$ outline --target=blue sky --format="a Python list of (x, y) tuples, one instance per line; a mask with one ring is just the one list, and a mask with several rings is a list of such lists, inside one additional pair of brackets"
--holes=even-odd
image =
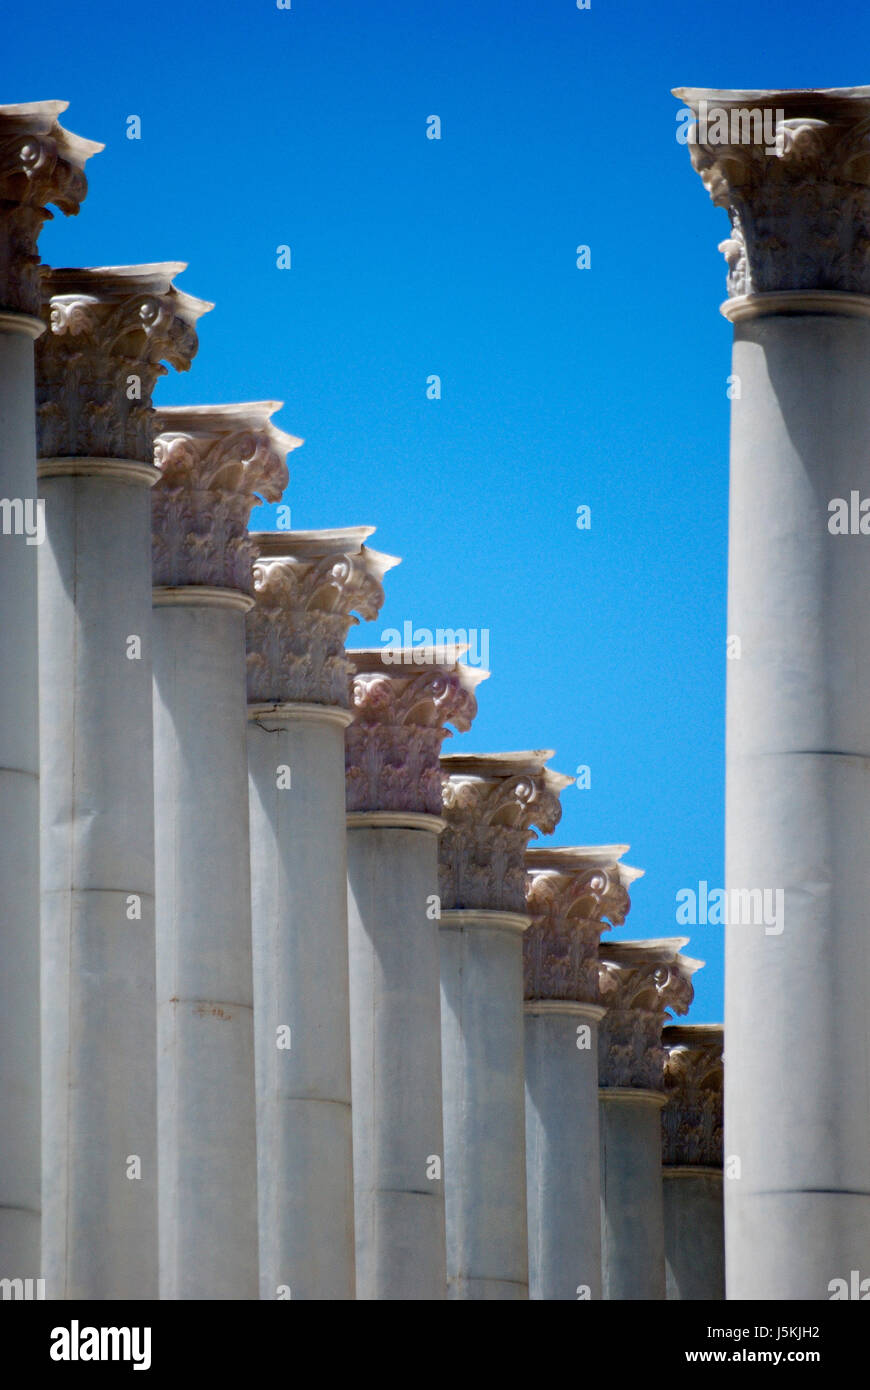
[[(90, 163), (90, 193), (78, 219), (57, 218), (42, 234), (43, 259), (58, 266), (188, 260), (180, 286), (217, 304), (201, 325), (201, 349), (190, 374), (165, 378), (155, 399), (164, 404), (279, 398), (287, 404), (275, 421), (307, 441), (291, 458), (290, 502), (294, 528), (376, 524), (372, 545), (404, 558), (389, 575), (382, 621), (356, 630), (355, 644), (375, 645), (386, 627), (487, 628), (492, 676), (479, 690), (480, 713), (471, 734), (448, 741), (448, 751), (554, 747), (558, 770), (591, 767), (591, 787), (563, 792), (564, 815), (552, 844), (630, 842), (629, 862), (644, 868), (622, 937), (677, 935), (675, 891), (722, 880), (729, 327), (718, 313), (726, 282), (717, 244), (727, 231), (676, 140), (675, 87), (856, 86), (870, 76), (861, 63), (870, 33), (865, 0), (840, 0), (833, 24), (816, 3), (644, 4), (597, 0), (584, 12), (572, 0), (291, 2), (106, 4), (38, 3), (5, 20), (3, 101), (68, 98), (67, 127), (107, 145)], [(696, 978), (695, 1023), (722, 1018), (722, 928), (697, 926), (688, 950), (708, 963)], [(429, 375), (442, 377), (442, 399), (426, 400)], [(442, 140), (426, 139), (427, 116), (441, 118)], [(577, 245), (591, 247), (591, 269), (576, 269)], [(126, 139), (128, 115), (141, 117), (141, 140)], [(577, 506), (591, 506), (591, 529), (577, 530)], [(291, 246), (292, 269), (276, 268), (280, 245)], [(260, 527), (275, 524), (267, 508), (254, 515)]]

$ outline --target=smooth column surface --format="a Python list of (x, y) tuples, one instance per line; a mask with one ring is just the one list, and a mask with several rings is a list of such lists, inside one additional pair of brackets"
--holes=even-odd
[(44, 476), (39, 484), (46, 511), (46, 541), (39, 551), (43, 999), (43, 1263), (48, 1298), (152, 1299), (157, 1297), (157, 1191), (152, 700), (150, 483), (158, 475), (151, 466), (81, 459), (72, 465), (91, 475)]
[(38, 731), (37, 668), (37, 578), (38, 546), (16, 529), (14, 511), (4, 503), (27, 505), (34, 522), (37, 501), (33, 339), (43, 328), (38, 319), (0, 311), (0, 492), (4, 501), (0, 542), (0, 706), (4, 712), (0, 727), (0, 951), (0, 1099), (4, 1111), (0, 1134), (0, 1278), (40, 1278), (40, 1025)]
[(532, 1300), (599, 1300), (601, 1296), (601, 1234), (598, 1095), (598, 1023), (605, 1010), (600, 1006), (570, 1001), (539, 1001), (525, 1003), (526, 1156), (528, 1181), (529, 1295)]
[(452, 1299), (495, 1300), (528, 1299), (528, 1243), (526, 1209), (522, 935), (530, 919), (518, 913), (478, 910), (448, 910), (440, 916), (442, 1064), (444, 1113), (448, 1296)]
[[(870, 891), (870, 630), (865, 608), (870, 585), (870, 538), (829, 532), (829, 501), (870, 494), (870, 318), (839, 315), (834, 294), (828, 312), (741, 318), (736, 322), (733, 367), (743, 386), (732, 407), (728, 630), (742, 641), (741, 658), (728, 662), (726, 880), (729, 890), (760, 889), (783, 893), (781, 918), (766, 925), (729, 925), (726, 936), (726, 1050), (725, 1153), (740, 1160), (740, 1179), (725, 1184), (728, 1297), (739, 1299), (827, 1299), (830, 1280), (870, 1269), (870, 944), (865, 913)], [(808, 1035), (807, 1020), (820, 1017), (825, 1024)]]
[(610, 1300), (662, 1300), (666, 1296), (661, 1148), (661, 1110), (666, 1098), (658, 1092), (614, 1088), (600, 1091), (600, 1134), (602, 1265), (603, 1298)]
[(248, 724), (248, 752), (250, 785), (254, 984), (258, 1111), (260, 1242), (260, 1294), (263, 1299), (354, 1299), (354, 1234), (348, 976), (344, 730), (352, 715), (328, 706), (285, 704), (273, 713), (261, 713)]
[(348, 820), (348, 890), (357, 1278), (357, 1297), (364, 1300), (438, 1300), (446, 1298), (446, 1279), (438, 922), (426, 910), (438, 890), (438, 819), (429, 815), (353, 813)]
[(721, 1170), (698, 1167), (665, 1167), (663, 1171), (663, 1200), (665, 1235), (666, 1293), (667, 1300), (723, 1300), (725, 1296), (724, 1233), (723, 1222), (723, 1176)]
[(246, 720), (244, 612), (251, 600), (230, 590), (164, 589), (154, 612), (154, 734), (155, 742), (160, 1248), (160, 1297), (174, 1299), (257, 1299), (258, 1291), (256, 1143)]

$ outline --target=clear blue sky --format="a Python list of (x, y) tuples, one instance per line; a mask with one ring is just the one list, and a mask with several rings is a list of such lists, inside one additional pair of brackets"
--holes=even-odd
[[(156, 398), (163, 404), (282, 398), (278, 423), (307, 441), (291, 458), (290, 502), (294, 528), (376, 524), (375, 546), (404, 558), (388, 578), (382, 621), (357, 631), (356, 643), (375, 644), (386, 626), (488, 628), (492, 677), (479, 690), (480, 714), (470, 735), (448, 741), (448, 751), (554, 747), (559, 770), (592, 767), (591, 789), (567, 788), (554, 844), (631, 842), (628, 861), (645, 869), (622, 937), (676, 935), (674, 893), (722, 878), (729, 325), (718, 314), (726, 277), (716, 246), (727, 230), (676, 140), (674, 87), (852, 86), (869, 81), (867, 0), (841, 0), (832, 13), (810, 0), (731, 0), (727, 7), (594, 0), (586, 12), (570, 0), (294, 1), (288, 12), (267, 1), (71, 5), (43, 0), (4, 18), (3, 101), (68, 98), (67, 127), (107, 145), (89, 164), (91, 191), (78, 219), (57, 218), (42, 234), (43, 259), (58, 266), (188, 260), (180, 286), (217, 304), (201, 325), (201, 349), (190, 374), (165, 379)], [(697, 979), (693, 1022), (722, 1018), (722, 928), (697, 926), (688, 950), (708, 963)], [(591, 270), (576, 269), (575, 246), (591, 246)], [(578, 505), (592, 506), (592, 530), (577, 531)], [(442, 400), (426, 400), (428, 375), (442, 377)], [(426, 139), (426, 116), (442, 118), (442, 140)], [(141, 117), (142, 139), (126, 139), (127, 116)], [(292, 269), (276, 268), (276, 248), (291, 246)]]

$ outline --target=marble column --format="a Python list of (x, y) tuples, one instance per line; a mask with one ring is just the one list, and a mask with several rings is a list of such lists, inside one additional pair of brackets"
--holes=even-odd
[(629, 846), (530, 848), (526, 855), (527, 881), (526, 898), (531, 924), (524, 938), (526, 1143), (529, 1241), (529, 1297), (534, 1300), (597, 1300), (601, 1298), (601, 1244), (598, 1094), (598, 1024), (605, 1011), (599, 1000), (599, 938), (609, 925), (622, 925), (630, 908), (629, 887), (643, 872), (619, 862)]
[(441, 1017), (448, 1298), (481, 1301), (528, 1299), (528, 1243), (526, 1199), (522, 938), (526, 928), (524, 856), (534, 827), (551, 834), (562, 815), (558, 793), (573, 780), (545, 767), (553, 752), (532, 751), (491, 755), (456, 754), (442, 757), (444, 830), (439, 847)]
[(151, 604), (151, 487), (161, 475), (154, 466), (152, 390), (166, 362), (186, 371), (197, 348), (195, 321), (208, 305), (176, 290), (171, 282), (183, 264), (44, 271), (43, 312), (49, 331), (37, 342), (36, 369), (40, 496), (44, 499), (46, 532), (39, 554), (43, 1083), (43, 1270), (48, 1298), (147, 1299), (157, 1298), (157, 1188)]
[(165, 1299), (255, 1299), (259, 1297), (249, 820), (246, 733), (245, 613), (253, 606), (252, 564), (257, 552), (245, 528), (258, 497), (278, 501), (288, 481), (285, 454), (300, 442), (269, 423), (278, 402), (160, 409), (154, 458), (163, 475), (153, 491), (154, 687), (160, 1296)]
[(335, 1301), (355, 1298), (352, 1128), (349, 1024), (344, 730), (350, 722), (350, 662), (343, 649), (350, 624), (376, 618), (383, 601), (382, 577), (397, 561), (365, 546), (373, 527), (252, 535), (260, 555), (254, 567), (255, 606), (247, 617), (249, 726), (248, 741), (250, 808), (261, 1297)]
[(348, 899), (357, 1297), (364, 1300), (438, 1300), (446, 1298), (446, 1278), (440, 1013), (438, 837), (442, 830), (440, 750), (449, 725), (467, 731), (476, 713), (475, 686), (487, 673), (460, 663), (464, 646), (348, 652), (353, 663), (352, 706), (355, 717), (346, 734), (348, 833)]
[(0, 1278), (42, 1278), (40, 1250), (40, 1074), (39, 811), (37, 555), (45, 521), (37, 497), (35, 418), (34, 342), (43, 332), (37, 242), (51, 204), (69, 216), (77, 213), (88, 189), (83, 166), (103, 146), (66, 132), (57, 121), (68, 102), (49, 101), (0, 107), (0, 527), (0, 783), (0, 1051)]
[(599, 1033), (600, 1159), (603, 1298), (610, 1300), (664, 1300), (666, 1293), (662, 1167), (661, 1110), (666, 1100), (663, 1089), (665, 1053), (660, 1040), (667, 1009), (684, 1015), (693, 999), (692, 974), (702, 963), (680, 954), (687, 938), (601, 943), (599, 989), (606, 1011)]
[[(725, 1150), (736, 1174), (725, 1183), (726, 1257), (729, 1299), (828, 1300), (832, 1280), (870, 1269), (870, 977), (866, 915), (870, 892), (870, 620), (870, 541), (866, 535), (870, 476), (870, 167), (867, 142), (870, 87), (829, 91), (677, 92), (693, 110), (708, 102), (707, 121), (691, 133), (691, 158), (716, 204), (729, 212), (732, 232), (722, 244), (729, 270), (725, 315), (733, 325), (728, 630), (741, 644), (727, 671), (726, 881), (733, 909), (726, 932), (725, 1029), (729, 1083), (725, 1106)], [(744, 108), (755, 108), (769, 130), (763, 141), (743, 143)], [(765, 893), (773, 909), (763, 914), (750, 903)], [(807, 1031), (813, 1018), (824, 1018), (825, 1028)]]
[(666, 1104), (662, 1112), (662, 1149), (667, 1299), (672, 1300), (724, 1300), (725, 1292), (723, 1185), (723, 1030), (720, 1025), (667, 1025), (662, 1031), (662, 1042), (666, 1052), (664, 1079)]

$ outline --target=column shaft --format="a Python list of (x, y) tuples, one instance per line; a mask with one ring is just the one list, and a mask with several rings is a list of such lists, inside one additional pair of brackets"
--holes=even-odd
[(663, 1197), (665, 1234), (666, 1296), (668, 1300), (723, 1300), (725, 1296), (723, 1177), (721, 1170), (664, 1166), (663, 1171)]
[(867, 516), (870, 494), (870, 167), (866, 158), (870, 87), (755, 91), (736, 91), (677, 89), (697, 120), (686, 130), (692, 161), (715, 205), (728, 211), (731, 232), (720, 245), (728, 265), (725, 317), (734, 324), (729, 535), (726, 820), (726, 1077), (724, 1138), (727, 1296), (738, 1300), (824, 1300), (867, 1266), (870, 1250), (870, 960), (865, 912), (870, 892), (870, 704), (870, 630), (866, 602), (870, 573)]
[(162, 1299), (256, 1299), (258, 1295), (257, 1208), (248, 787), (247, 778), (244, 608), (250, 602), (236, 593), (180, 589), (162, 596), (176, 600), (154, 611), (154, 729), (155, 745), (159, 1143), (160, 1179), (160, 1282)]
[(43, 1007), (43, 1264), (49, 1298), (148, 1299), (157, 1298), (157, 1196), (152, 699), (151, 688), (151, 583), (150, 466), (77, 460), (73, 466), (91, 475), (44, 476), (39, 487), (45, 500), (46, 540), (39, 553)]
[(352, 818), (348, 831), (349, 940), (357, 1277), (357, 1298), (368, 1300), (438, 1300), (446, 1297), (445, 1235), (438, 924), (426, 911), (438, 893), (437, 819), (419, 815), (420, 829), (396, 824), (362, 824)]
[(453, 1299), (494, 1300), (528, 1299), (528, 1237), (527, 1233), (524, 1108), (522, 933), (529, 918), (509, 912), (443, 911), (440, 928), (442, 1064), (444, 1121), (448, 1297)]
[(330, 706), (284, 705), (280, 717), (261, 715), (248, 725), (255, 1021), (257, 1071), (261, 1297), (302, 1299), (343, 1300), (354, 1299), (354, 1239), (348, 976), (344, 728), (351, 716)]
[[(12, 1278), (40, 1277), (40, 1074), (38, 712), (37, 687), (37, 546), (7, 527), (0, 537), (0, 703), (3, 713), (0, 736), (0, 953), (0, 1098), (4, 1120), (0, 1129), (0, 1276)], [(33, 337), (43, 328), (34, 317), (0, 312), (0, 495), (8, 502), (34, 505), (37, 500)]]
[(534, 1300), (601, 1299), (601, 1240), (598, 1093), (598, 1022), (604, 1010), (599, 1006), (563, 1001), (536, 1001), (525, 1005), (526, 1138), (529, 1244), (529, 1297)]
[[(741, 1161), (741, 1177), (725, 1187), (729, 1298), (826, 1299), (830, 1280), (866, 1266), (870, 1247), (870, 1103), (865, 1064), (870, 1051), (870, 957), (863, 905), (870, 901), (870, 704), (870, 626), (864, 617), (870, 582), (870, 545), (865, 535), (832, 535), (827, 528), (830, 499), (870, 494), (870, 318), (838, 315), (834, 295), (831, 313), (743, 318), (735, 326), (734, 367), (743, 389), (732, 410), (729, 631), (741, 637), (742, 657), (728, 664), (726, 879), (729, 890), (784, 890), (780, 929), (733, 924), (726, 936), (726, 1022), (728, 1082), (725, 1105), (725, 1152)], [(807, 1020), (826, 1020), (807, 1043)], [(758, 582), (758, 556), (765, 554), (763, 585)]]
[(600, 1092), (600, 1135), (602, 1263), (603, 1298), (610, 1300), (661, 1300), (665, 1298), (664, 1231), (660, 1111), (665, 1099), (660, 1093), (615, 1088)]

